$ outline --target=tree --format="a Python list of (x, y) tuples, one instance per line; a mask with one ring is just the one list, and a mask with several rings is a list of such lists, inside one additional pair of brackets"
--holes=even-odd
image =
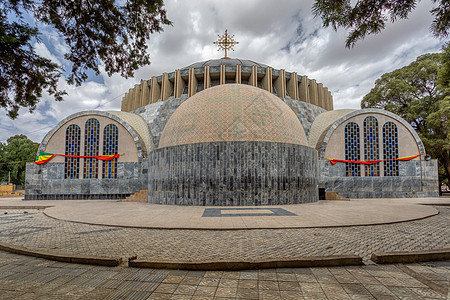
[(392, 112), (400, 116), (410, 123), (418, 133), (425, 146), (427, 153), (439, 160), (439, 173), (440, 181), (449, 185), (450, 181), (450, 96), (449, 80), (444, 80), (443, 75), (450, 71), (450, 60), (449, 43), (443, 49), (443, 53), (427, 54), (420, 56), (408, 66), (383, 75), (375, 83), (375, 87), (362, 99), (361, 108), (381, 108)]
[[(325, 27), (331, 26), (336, 30), (341, 27), (351, 30), (346, 40), (346, 47), (353, 47), (358, 40), (362, 39), (371, 34), (375, 34), (381, 32), (385, 27), (387, 21), (395, 22), (399, 19), (406, 19), (411, 11), (415, 9), (417, 4), (421, 0), (359, 0), (354, 4), (349, 0), (316, 0), (313, 6), (313, 12), (315, 16), (320, 16)], [(435, 18), (431, 26), (431, 30), (436, 37), (443, 38), (448, 36), (450, 29), (450, 1), (446, 0), (432, 0), (433, 3), (437, 3), (437, 6), (430, 11)]]
[(5, 150), (4, 149), (6, 145), (0, 142), (0, 182), (4, 182), (8, 180), (8, 172), (6, 163), (4, 158), (4, 154)]
[(64, 57), (72, 64), (68, 80), (69, 84), (79, 85), (88, 78), (87, 71), (92, 70), (98, 75), (100, 60), (104, 63), (107, 74), (119, 73), (126, 78), (132, 75), (139, 67), (150, 63), (146, 42), (152, 33), (163, 31), (162, 26), (172, 24), (166, 17), (163, 0), (129, 0), (125, 1), (103, 0), (90, 1), (86, 0), (64, 0), (60, 1), (44, 0), (6, 0), (0, 2), (0, 106), (6, 109), (11, 118), (16, 118), (20, 107), (25, 107), (34, 110), (44, 90), (60, 102), (65, 92), (58, 90), (57, 83), (64, 69), (49, 60), (38, 55), (33, 47), (33, 43), (40, 40), (40, 33), (36, 24), (28, 24), (26, 20), (29, 15), (34, 18), (37, 24), (51, 25), (60, 35), (69, 50)]
[(17, 185), (23, 185), (25, 182), (25, 178), (26, 162), (33, 162), (35, 159), (39, 144), (31, 141), (24, 135), (15, 135), (7, 139), (7, 144), (0, 143), (0, 181), (7, 181), (10, 173), (11, 178), (11, 182)]

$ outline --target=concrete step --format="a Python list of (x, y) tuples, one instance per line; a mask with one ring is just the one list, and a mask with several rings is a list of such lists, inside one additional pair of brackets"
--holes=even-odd
[(334, 192), (326, 192), (325, 195), (325, 200), (335, 200), (346, 201), (350, 201), (350, 199), (342, 196)]
[(122, 200), (122, 202), (147, 202), (148, 192), (147, 188), (143, 190), (141, 190), (133, 194)]

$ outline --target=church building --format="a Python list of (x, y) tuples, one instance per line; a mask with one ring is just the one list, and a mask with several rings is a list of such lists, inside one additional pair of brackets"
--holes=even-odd
[(247, 206), (310, 203), (320, 199), (363, 198), (438, 197), (437, 161), (426, 159), (424, 145), (410, 124), (395, 114), (379, 109), (333, 109), (333, 99), (330, 91), (323, 84), (296, 72), (277, 69), (249, 60), (225, 57), (196, 63), (179, 69), (143, 80), (128, 91), (122, 99), (121, 111), (84, 111), (73, 114), (63, 120), (45, 136), (39, 147), (40, 156), (36, 163), (27, 163), (25, 200), (62, 199), (125, 199), (135, 194), (143, 195), (149, 203), (178, 205)]

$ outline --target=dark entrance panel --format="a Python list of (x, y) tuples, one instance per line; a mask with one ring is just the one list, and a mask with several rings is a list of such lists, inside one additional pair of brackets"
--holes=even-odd
[(319, 200), (326, 200), (325, 193), (325, 188), (319, 188)]

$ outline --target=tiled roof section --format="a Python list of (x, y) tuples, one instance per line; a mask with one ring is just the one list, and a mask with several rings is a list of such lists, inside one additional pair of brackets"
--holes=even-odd
[(108, 111), (108, 113), (112, 114), (123, 120), (127, 123), (139, 134), (143, 141), (148, 152), (152, 151), (156, 148), (154, 145), (151, 133), (149, 129), (148, 125), (144, 119), (140, 116), (133, 113), (124, 112), (118, 111)]
[(343, 109), (339, 110), (328, 111), (323, 113), (317, 116), (313, 123), (309, 132), (308, 140), (309, 146), (315, 148), (323, 132), (328, 128), (336, 121), (342, 117), (354, 111), (354, 109)]
[(284, 102), (274, 95), (264, 90), (247, 85), (227, 84), (213, 87), (196, 94), (184, 102), (173, 114), (165, 126), (160, 139), (159, 148), (186, 144), (227, 141), (260, 141), (308, 145), (305, 133), (301, 124), (295, 114)]
[(268, 66), (267, 65), (259, 63), (249, 60), (233, 58), (228, 58), (226, 59), (222, 58), (220, 59), (216, 59), (199, 62), (190, 65), (181, 69), (196, 68), (208, 66), (218, 66), (222, 65), (229, 66), (234, 66), (238, 65), (247, 66), (251, 66), (256, 65), (256, 66), (265, 68)]

